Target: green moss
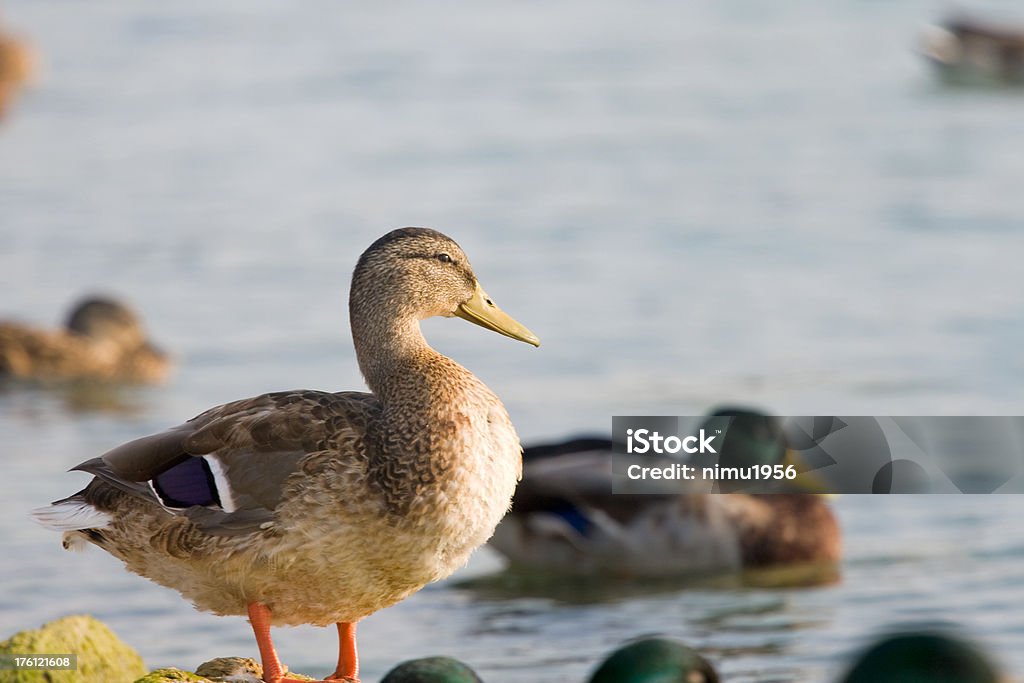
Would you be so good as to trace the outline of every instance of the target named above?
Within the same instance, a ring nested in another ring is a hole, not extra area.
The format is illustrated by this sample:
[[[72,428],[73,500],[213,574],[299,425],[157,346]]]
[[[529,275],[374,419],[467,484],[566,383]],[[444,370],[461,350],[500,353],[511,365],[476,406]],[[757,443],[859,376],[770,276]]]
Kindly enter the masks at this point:
[[[164,668],[152,672],[136,680],[134,683],[210,683],[209,679],[192,673],[175,668]]]
[[[225,657],[212,660],[199,665],[194,673],[185,671],[175,668],[168,668],[155,671],[135,681],[134,683],[219,683],[223,681],[231,681],[231,683],[262,683],[262,669],[259,663],[250,658],[230,657]],[[288,677],[304,680],[314,680],[302,675],[289,672]]]
[[[78,669],[73,671],[47,670],[0,670],[0,683],[129,683],[146,673],[141,656],[124,643],[103,623],[90,616],[75,615],[50,622],[38,629],[19,632],[0,644],[0,654],[76,654]]]

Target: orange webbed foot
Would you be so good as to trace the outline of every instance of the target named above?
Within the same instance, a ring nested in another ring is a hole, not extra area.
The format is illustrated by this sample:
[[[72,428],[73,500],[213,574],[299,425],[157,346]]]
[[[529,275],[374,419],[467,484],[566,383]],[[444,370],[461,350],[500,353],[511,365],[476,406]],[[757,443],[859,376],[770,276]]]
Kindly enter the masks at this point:
[[[355,640],[355,623],[338,623],[339,647],[338,665],[335,672],[322,681],[311,681],[287,677],[285,668],[278,657],[270,636],[271,612],[267,606],[258,602],[253,602],[248,605],[249,616],[261,657],[263,669],[262,679],[266,683],[360,683],[358,676],[358,659]]]
[[[291,678],[286,676],[274,678],[264,677],[265,683],[353,683],[360,683],[359,678],[345,677],[337,677],[333,674],[322,680],[315,680]]]

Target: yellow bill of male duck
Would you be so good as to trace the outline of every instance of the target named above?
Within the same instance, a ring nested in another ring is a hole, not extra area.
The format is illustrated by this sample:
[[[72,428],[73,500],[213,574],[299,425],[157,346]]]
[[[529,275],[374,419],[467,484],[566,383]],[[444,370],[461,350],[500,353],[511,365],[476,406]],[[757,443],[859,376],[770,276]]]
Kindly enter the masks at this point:
[[[420,321],[433,316],[458,317],[517,340],[539,347],[539,338],[495,305],[480,284],[463,249],[448,236],[428,228],[402,228],[380,237],[360,256],[352,276],[349,301],[351,329],[359,367],[371,393],[300,390],[264,394],[215,407],[178,426],[124,444],[73,468],[94,476],[84,490],[33,512],[40,523],[63,532],[63,545],[71,550],[91,542],[123,561],[129,570],[176,590],[200,609],[219,615],[249,615],[267,683],[292,682],[271,641],[271,625],[336,625],[339,636],[339,661],[329,680],[359,681],[355,631],[358,621],[453,573],[489,537],[508,508],[522,470],[520,440],[500,399],[468,370],[431,348],[421,332]]]

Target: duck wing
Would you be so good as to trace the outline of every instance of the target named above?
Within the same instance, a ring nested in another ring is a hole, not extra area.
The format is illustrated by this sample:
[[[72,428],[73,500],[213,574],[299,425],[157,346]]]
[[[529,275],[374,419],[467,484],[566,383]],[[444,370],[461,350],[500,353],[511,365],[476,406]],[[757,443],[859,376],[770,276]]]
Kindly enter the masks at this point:
[[[131,441],[72,469],[91,473],[97,478],[83,491],[67,500],[82,501],[104,512],[111,487],[166,510],[169,514],[186,516],[204,532],[214,535],[236,535],[250,533],[275,520],[275,512],[288,491],[300,486],[303,476],[315,476],[325,460],[342,460],[341,466],[364,468],[369,459],[367,428],[379,411],[379,403],[372,394],[356,392],[333,393],[303,390],[271,393],[218,406],[170,430]]]
[[[514,495],[510,515],[524,515],[536,512],[557,512],[572,508],[576,510],[599,509],[620,522],[625,522],[642,513],[647,507],[678,497],[673,494],[613,494],[612,445],[610,440],[585,438],[558,444],[524,448],[524,466],[523,477]]]

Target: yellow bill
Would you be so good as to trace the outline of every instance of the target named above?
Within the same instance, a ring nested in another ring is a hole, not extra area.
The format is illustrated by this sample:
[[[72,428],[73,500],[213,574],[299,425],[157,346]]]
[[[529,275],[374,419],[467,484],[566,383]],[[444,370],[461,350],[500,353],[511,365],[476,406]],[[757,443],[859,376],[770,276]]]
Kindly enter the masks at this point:
[[[498,333],[536,346],[540,345],[540,339],[528,329],[496,306],[478,283],[475,292],[469,300],[459,305],[453,314],[463,319]]]
[[[803,469],[804,465],[802,460],[793,449],[787,448],[782,463],[785,467],[791,465],[795,467],[799,473],[796,479],[792,482],[793,486],[801,492],[810,493],[832,498],[834,494],[828,493],[830,487],[828,482],[813,471]]]

